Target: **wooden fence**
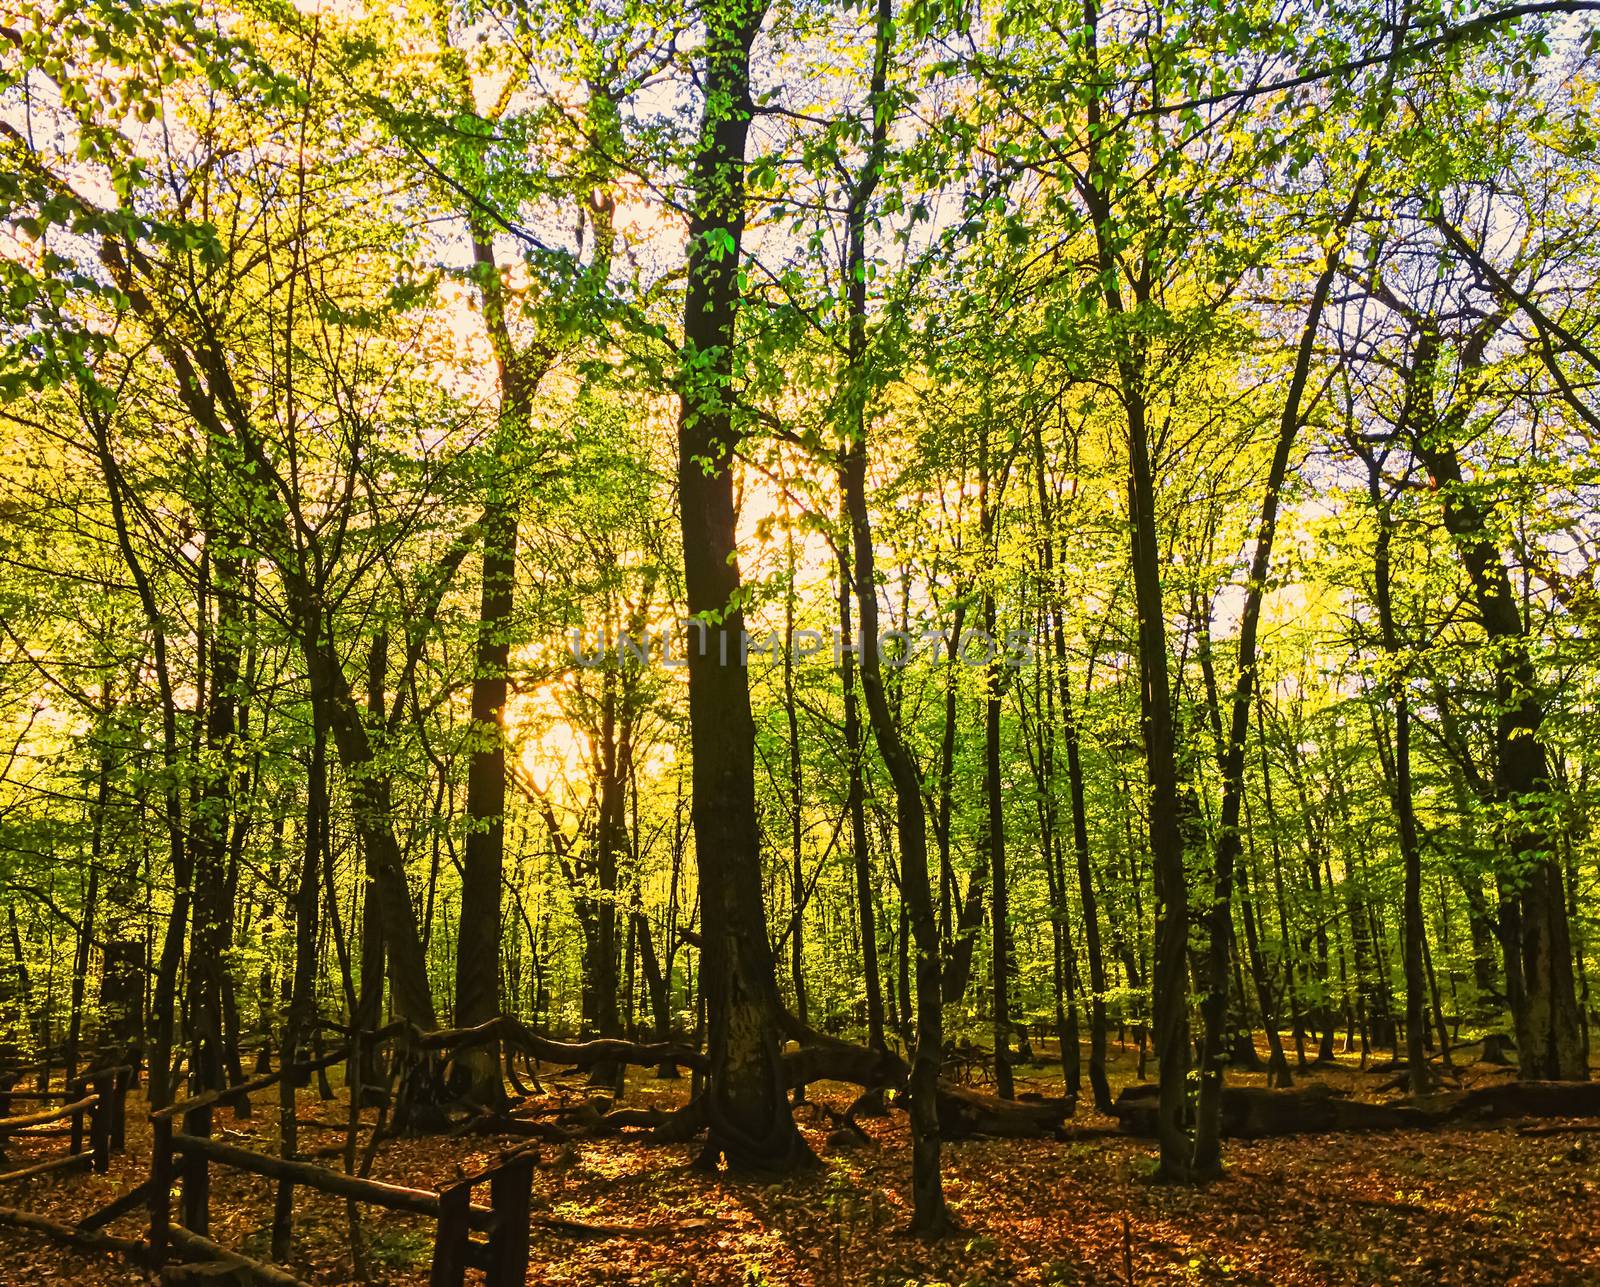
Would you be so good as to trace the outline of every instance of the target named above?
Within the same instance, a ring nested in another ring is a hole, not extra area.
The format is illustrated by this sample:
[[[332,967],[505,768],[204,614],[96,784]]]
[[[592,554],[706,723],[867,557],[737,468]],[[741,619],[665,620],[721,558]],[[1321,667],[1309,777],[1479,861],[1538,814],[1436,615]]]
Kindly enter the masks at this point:
[[[462,1287],[468,1269],[482,1270],[488,1287],[523,1287],[529,1266],[531,1181],[537,1155],[530,1149],[515,1150],[490,1169],[436,1191],[385,1183],[292,1158],[269,1155],[213,1138],[213,1110],[235,1105],[287,1078],[304,1078],[348,1057],[349,1049],[341,1048],[223,1089],[207,1091],[151,1112],[152,1148],[148,1177],[72,1225],[17,1208],[0,1207],[0,1223],[34,1229],[75,1245],[114,1251],[171,1278],[232,1273],[235,1279],[283,1287],[305,1287],[291,1272],[215,1242],[211,1236],[211,1170],[217,1167],[277,1181],[279,1210],[288,1210],[297,1187],[370,1206],[423,1217],[435,1223],[430,1282],[433,1287]],[[59,1134],[68,1140],[67,1154],[0,1173],[0,1182],[90,1170],[106,1172],[111,1154],[125,1147],[125,1096],[136,1081],[133,1067],[93,1069],[51,1090],[49,1072],[63,1062],[58,1058],[23,1069],[0,1070],[0,1168],[7,1140]],[[138,1241],[105,1233],[106,1225],[142,1210],[148,1214],[147,1238]],[[11,1090],[19,1076],[39,1072],[39,1089]],[[41,1104],[39,1109],[10,1116],[16,1103]],[[474,1190],[486,1190],[487,1204],[473,1201]]]
[[[513,1154],[490,1170],[437,1191],[385,1183],[300,1161],[265,1154],[212,1139],[212,1109],[249,1091],[263,1089],[287,1075],[299,1075],[346,1057],[342,1051],[225,1090],[208,1092],[151,1113],[153,1135],[150,1178],[140,1189],[149,1203],[148,1259],[158,1269],[171,1258],[220,1262],[260,1283],[286,1287],[299,1281],[284,1270],[222,1246],[210,1239],[211,1167],[216,1166],[277,1180],[282,1204],[296,1186],[368,1205],[430,1218],[436,1224],[430,1287],[461,1287],[468,1267],[484,1270],[488,1287],[523,1287],[529,1256],[531,1178],[537,1156],[528,1149]],[[488,1187],[489,1205],[472,1202],[472,1190],[482,1184]],[[182,1180],[177,1220],[172,1209],[172,1189]]]
[[[62,1089],[0,1090],[0,1158],[7,1142],[66,1134],[68,1138],[68,1153],[0,1172],[0,1184],[44,1175],[90,1170],[103,1174],[108,1168],[110,1153],[123,1151],[125,1140],[125,1100],[134,1075],[131,1066],[95,1070],[72,1080]],[[56,1107],[46,1107],[27,1113],[12,1115],[13,1100],[47,1103],[53,1100],[66,1101]]]

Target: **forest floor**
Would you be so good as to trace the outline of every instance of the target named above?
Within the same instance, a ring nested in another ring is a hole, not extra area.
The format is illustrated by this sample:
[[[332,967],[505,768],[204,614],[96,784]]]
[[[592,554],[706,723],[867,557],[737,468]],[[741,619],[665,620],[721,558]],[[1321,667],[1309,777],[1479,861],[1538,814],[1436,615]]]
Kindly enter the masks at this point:
[[[1226,1143],[1226,1176],[1198,1190],[1155,1183],[1151,1143],[1122,1136],[1081,1140],[976,1140],[946,1145],[944,1188],[965,1232],[932,1247],[899,1235],[908,1218],[909,1141],[904,1115],[862,1122],[876,1145],[841,1149],[826,1142],[831,1124],[803,1108],[797,1117],[822,1164],[813,1174],[772,1184],[708,1176],[689,1168],[697,1149],[618,1138],[540,1146],[530,1282],[918,1287],[996,1284],[1259,1284],[1275,1287],[1396,1284],[1515,1284],[1530,1287],[1600,1284],[1600,1135],[1520,1135],[1516,1123]],[[129,1100],[128,1149],[105,1175],[24,1182],[0,1196],[7,1203],[70,1221],[80,1217],[146,1178],[149,1141],[142,1100]],[[0,1283],[133,1284],[148,1277],[111,1256],[66,1250],[42,1237],[0,1227]],[[435,1137],[387,1142],[377,1153],[373,1178],[433,1188],[492,1165],[513,1140]],[[318,1284],[352,1283],[344,1201],[297,1191],[294,1274]],[[270,1182],[213,1168],[212,1238],[225,1246],[264,1257],[272,1204]],[[369,1283],[426,1283],[432,1236],[430,1221],[366,1209]],[[235,1144],[275,1152],[276,1110],[260,1096],[253,1119],[217,1113],[215,1134]],[[1360,1070],[1353,1054],[1306,1074],[1370,1100],[1387,1076]],[[673,1107],[687,1093],[687,1082],[657,1081],[646,1071],[629,1077],[627,1103]],[[1018,1089],[1060,1094],[1059,1065],[1022,1069]],[[304,1092],[300,1117],[342,1123],[344,1102],[322,1103],[313,1089]],[[1113,1089],[1134,1080],[1134,1054],[1112,1045]],[[843,1109],[854,1091],[820,1083],[809,1092]],[[301,1129],[302,1148],[337,1143],[339,1132]],[[545,1092],[581,1100],[582,1081],[553,1079]],[[1479,1065],[1463,1071],[1469,1086],[1505,1075]],[[1086,1104],[1072,1127],[1111,1126]],[[111,1227],[132,1238],[141,1232],[137,1214]],[[590,1233],[549,1228],[552,1219],[596,1226]],[[1237,1082],[1263,1084],[1260,1074],[1238,1074]]]

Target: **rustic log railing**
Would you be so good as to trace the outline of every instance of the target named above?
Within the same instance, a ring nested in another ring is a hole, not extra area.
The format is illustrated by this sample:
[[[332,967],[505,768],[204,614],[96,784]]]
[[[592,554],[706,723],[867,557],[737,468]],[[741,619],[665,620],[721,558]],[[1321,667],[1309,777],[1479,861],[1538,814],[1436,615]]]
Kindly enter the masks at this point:
[[[53,1099],[67,1100],[60,1106],[17,1115],[0,1117],[0,1147],[9,1139],[26,1139],[65,1133],[69,1140],[67,1154],[0,1172],[0,1184],[44,1175],[92,1169],[99,1174],[108,1170],[110,1153],[123,1151],[125,1140],[125,1101],[134,1070],[126,1066],[95,1070],[70,1082],[64,1089],[7,1093],[0,1101],[0,1108],[9,1109],[11,1099],[26,1099],[41,1102]],[[70,1123],[63,1128],[54,1125],[61,1122]]]
[[[257,1282],[282,1285],[297,1282],[284,1270],[214,1244],[209,1238],[210,1167],[214,1164],[373,1206],[430,1218],[437,1224],[430,1280],[431,1287],[462,1287],[468,1267],[483,1269],[488,1287],[522,1287],[528,1270],[531,1176],[536,1157],[529,1151],[515,1153],[487,1173],[457,1182],[441,1192],[385,1183],[300,1161],[263,1154],[209,1138],[211,1102],[186,1110],[183,1131],[174,1130],[172,1109],[154,1116],[148,1248],[152,1263],[159,1268],[171,1251],[224,1262],[246,1272]],[[181,1173],[182,1191],[179,1222],[172,1221],[171,1189]],[[472,1188],[487,1183],[490,1205],[472,1203]],[[488,1233],[484,1242],[471,1237],[476,1230]]]
[[[157,1271],[174,1263],[202,1263],[201,1273],[229,1272],[258,1283],[285,1285],[298,1281],[284,1267],[288,1243],[274,1247],[275,1265],[218,1244],[211,1237],[211,1170],[215,1166],[276,1181],[280,1206],[297,1186],[353,1202],[423,1217],[436,1225],[429,1283],[436,1287],[461,1287],[469,1269],[481,1271],[489,1287],[522,1287],[528,1273],[531,1182],[536,1156],[530,1148],[512,1151],[490,1170],[435,1191],[386,1183],[322,1166],[293,1153],[269,1155],[212,1138],[214,1109],[248,1103],[250,1096],[291,1078],[303,1078],[350,1058],[349,1045],[343,1045],[224,1088],[207,1090],[150,1111],[152,1151],[148,1178],[71,1225],[0,1207],[0,1223],[34,1227],[70,1242],[116,1250]],[[126,1091],[136,1083],[133,1068],[92,1069],[60,1090],[49,1089],[47,1064],[40,1064],[40,1090],[11,1092],[11,1097],[47,1105],[60,1098],[65,1103],[9,1118],[7,1091],[17,1076],[0,1070],[0,1138],[56,1129],[70,1137],[68,1156],[0,1175],[0,1180],[77,1169],[107,1170],[109,1153],[124,1147]],[[583,1065],[606,1057],[657,1063],[664,1052],[694,1063],[697,1053],[675,1047],[645,1048],[621,1042],[561,1043],[528,1032],[510,1020],[464,1030],[423,1032],[399,1023],[369,1034],[343,1033],[386,1043],[446,1064],[459,1049],[498,1039],[538,1057]],[[142,1209],[148,1214],[148,1237],[138,1244],[103,1232],[108,1224]],[[472,1201],[474,1189],[486,1190],[487,1204]]]

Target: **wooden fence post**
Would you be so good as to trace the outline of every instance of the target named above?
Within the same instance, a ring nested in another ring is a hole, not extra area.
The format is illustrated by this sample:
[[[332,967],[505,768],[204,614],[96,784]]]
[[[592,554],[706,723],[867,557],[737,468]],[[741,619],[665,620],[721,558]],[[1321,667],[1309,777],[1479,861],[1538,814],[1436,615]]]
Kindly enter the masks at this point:
[[[204,1154],[186,1151],[184,1156],[182,1200],[182,1223],[190,1231],[204,1237],[209,1236],[209,1162]],[[184,1134],[203,1139],[211,1138],[212,1109],[207,1105],[189,1111],[184,1118]]]
[[[126,1109],[126,1097],[135,1073],[131,1068],[125,1067],[116,1074],[113,1091],[113,1100],[110,1118],[109,1145],[112,1152],[121,1153],[125,1151]]]
[[[463,1287],[469,1249],[471,1181],[463,1181],[441,1191],[439,1215],[429,1283],[431,1287]]]
[[[488,1287],[523,1287],[526,1281],[529,1256],[531,1178],[537,1155],[528,1150],[494,1172],[490,1179],[490,1204],[494,1214],[489,1241],[489,1253],[486,1279]]]
[[[103,1174],[109,1169],[109,1162],[113,1092],[111,1078],[102,1074],[94,1078],[93,1085],[96,1101],[89,1113],[89,1129],[93,1168],[96,1173]]]
[[[71,1121],[69,1151],[75,1155],[83,1152],[84,1134],[83,1109],[72,1113]],[[87,1095],[89,1087],[86,1079],[77,1078],[66,1084],[67,1103],[72,1103],[82,1099]]]
[[[171,1189],[174,1179],[172,1140],[173,1128],[170,1117],[160,1117],[152,1122],[153,1133],[152,1146],[149,1244],[153,1264],[159,1269],[165,1258],[170,1220]]]

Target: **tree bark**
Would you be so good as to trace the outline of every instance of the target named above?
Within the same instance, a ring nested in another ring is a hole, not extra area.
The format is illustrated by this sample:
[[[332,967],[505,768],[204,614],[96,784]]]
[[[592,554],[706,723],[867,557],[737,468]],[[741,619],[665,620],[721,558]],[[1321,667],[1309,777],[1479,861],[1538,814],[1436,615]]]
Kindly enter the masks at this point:
[[[710,1069],[706,1100],[710,1136],[701,1163],[713,1167],[721,1156],[734,1169],[784,1172],[813,1160],[792,1119],[781,1062],[775,972],[766,926],[754,784],[754,732],[743,656],[743,602],[738,564],[732,469],[737,438],[730,407],[741,244],[745,221],[744,154],[752,107],[749,78],[751,46],[766,9],[757,1],[708,9],[704,73],[704,108],[695,160],[680,385],[678,480],[687,605],[696,622],[688,642],[689,708],[693,766],[693,817],[701,895],[702,943],[700,981],[707,1012]]]

